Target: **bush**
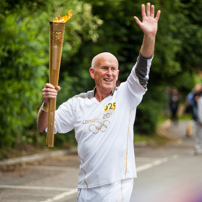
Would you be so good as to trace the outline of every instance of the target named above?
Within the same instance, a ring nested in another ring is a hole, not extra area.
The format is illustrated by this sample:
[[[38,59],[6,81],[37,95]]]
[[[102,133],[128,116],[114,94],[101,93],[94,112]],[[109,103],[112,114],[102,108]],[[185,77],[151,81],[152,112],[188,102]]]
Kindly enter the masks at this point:
[[[158,96],[162,94],[161,93],[157,88],[154,92],[154,90],[151,92],[148,91],[144,97],[142,103],[138,106],[136,114],[136,118],[134,128],[135,133],[137,133],[147,135],[151,135],[155,133],[157,127],[159,115],[160,116],[163,109],[162,98],[158,103],[156,97],[162,97],[163,99],[163,96]]]

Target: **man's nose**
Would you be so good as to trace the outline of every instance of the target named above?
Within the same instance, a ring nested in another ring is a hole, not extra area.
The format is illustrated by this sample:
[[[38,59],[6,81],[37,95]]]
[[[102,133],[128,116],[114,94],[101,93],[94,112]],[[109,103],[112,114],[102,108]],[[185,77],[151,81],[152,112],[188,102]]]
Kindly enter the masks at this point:
[[[112,75],[112,71],[110,67],[109,69],[108,67],[107,74]]]

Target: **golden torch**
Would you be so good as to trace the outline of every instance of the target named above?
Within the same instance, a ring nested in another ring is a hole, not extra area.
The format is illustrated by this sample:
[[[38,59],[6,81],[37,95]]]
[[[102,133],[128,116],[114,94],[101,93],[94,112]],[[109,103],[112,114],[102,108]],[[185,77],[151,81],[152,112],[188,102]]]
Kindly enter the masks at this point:
[[[69,20],[72,15],[71,13],[72,9],[68,11],[68,17],[67,15],[63,17],[59,16],[53,19],[53,21],[49,23],[49,83],[56,87],[58,84],[60,68],[62,52],[63,43],[65,27],[65,22]],[[47,135],[46,140],[46,144],[49,148],[54,146],[54,126],[55,116],[56,102],[56,98],[51,98],[49,101],[48,120]]]

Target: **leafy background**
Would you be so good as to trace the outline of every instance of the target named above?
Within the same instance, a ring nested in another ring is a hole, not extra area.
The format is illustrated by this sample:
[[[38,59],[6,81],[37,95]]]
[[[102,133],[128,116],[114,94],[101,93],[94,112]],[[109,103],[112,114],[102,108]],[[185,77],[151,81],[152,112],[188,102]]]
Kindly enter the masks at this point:
[[[37,112],[42,102],[42,88],[48,80],[49,46],[49,21],[60,14],[65,16],[69,10],[73,9],[73,16],[66,24],[65,34],[59,84],[61,88],[57,100],[57,106],[75,94],[89,90],[95,86],[88,72],[92,58],[97,54],[104,51],[110,52],[118,58],[120,66],[120,82],[125,81],[138,55],[142,41],[143,33],[134,21],[133,16],[138,16],[141,20],[141,3],[146,5],[147,1],[114,0],[101,0],[97,1],[89,0],[49,0],[45,1],[39,0],[28,1],[18,0],[2,0],[0,10],[0,80],[1,84],[0,93],[0,158],[5,158],[7,149],[14,150],[25,144],[30,146],[45,146],[45,135],[37,132],[36,127]],[[156,10],[161,9],[161,14],[158,32],[156,40],[155,55],[152,65],[147,93],[138,108],[135,126],[135,133],[151,136],[155,133],[159,118],[166,114],[165,110],[168,97],[167,91],[174,85],[180,90],[182,104],[185,100],[185,96],[191,91],[195,84],[201,82],[202,46],[202,13],[202,2],[198,0],[151,0],[150,2],[155,5]],[[56,148],[68,147],[75,143],[74,132],[63,135],[56,135],[55,144]]]

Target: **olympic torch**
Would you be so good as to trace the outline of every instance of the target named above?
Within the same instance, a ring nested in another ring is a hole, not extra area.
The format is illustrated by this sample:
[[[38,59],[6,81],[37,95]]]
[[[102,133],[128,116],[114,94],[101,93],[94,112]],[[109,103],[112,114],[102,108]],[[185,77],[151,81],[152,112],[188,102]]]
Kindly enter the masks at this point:
[[[53,19],[54,20],[49,23],[49,83],[56,87],[58,86],[59,75],[60,69],[61,59],[62,53],[63,43],[65,28],[65,22],[69,20],[72,15],[71,13],[72,9],[68,12],[68,16],[64,16],[64,17],[59,16]],[[46,144],[49,148],[54,146],[54,126],[55,116],[56,102],[56,98],[51,98],[49,101],[48,118],[47,135],[46,140]]]

